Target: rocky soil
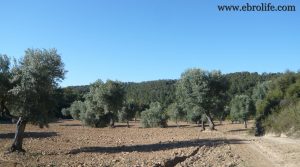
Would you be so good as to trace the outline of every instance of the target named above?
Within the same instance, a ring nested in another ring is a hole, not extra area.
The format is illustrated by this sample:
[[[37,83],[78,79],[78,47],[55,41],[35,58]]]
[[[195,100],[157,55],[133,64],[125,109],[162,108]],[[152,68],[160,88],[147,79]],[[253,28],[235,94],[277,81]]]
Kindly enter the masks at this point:
[[[243,125],[225,123],[216,127],[218,131],[207,131],[201,132],[199,127],[182,123],[180,129],[171,123],[169,128],[152,128],[148,129],[140,128],[138,123],[131,122],[131,127],[127,128],[125,124],[117,124],[117,128],[92,128],[83,126],[79,121],[66,120],[50,124],[50,128],[40,129],[36,126],[28,125],[26,128],[26,133],[24,141],[24,149],[28,152],[24,153],[5,153],[12,141],[15,129],[15,125],[11,124],[0,124],[0,166],[73,166],[77,167],[90,166],[153,166],[157,167],[168,166],[253,166],[300,166],[300,144],[299,140],[287,139],[271,137],[265,137],[257,138],[247,135],[247,131],[243,129]]]

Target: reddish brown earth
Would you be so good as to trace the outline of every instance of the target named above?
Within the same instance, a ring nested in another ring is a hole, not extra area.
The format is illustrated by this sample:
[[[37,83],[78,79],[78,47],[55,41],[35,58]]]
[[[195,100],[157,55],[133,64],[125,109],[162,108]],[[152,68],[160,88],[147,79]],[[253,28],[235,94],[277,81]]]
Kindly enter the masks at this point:
[[[140,128],[138,123],[131,122],[132,127],[128,128],[123,124],[117,124],[117,128],[92,128],[83,126],[79,121],[73,121],[67,120],[50,124],[50,128],[40,129],[36,126],[28,125],[26,128],[26,137],[24,140],[24,148],[27,152],[25,154],[19,153],[13,153],[7,154],[6,151],[10,146],[12,141],[15,129],[15,125],[11,124],[0,124],[0,166],[77,166],[157,166],[249,166],[300,166],[300,140],[275,137],[253,137],[248,135],[242,124],[230,124],[226,122],[222,125],[216,127],[217,131],[207,131],[201,132],[199,127],[182,123],[180,129],[170,122],[171,127],[165,128],[152,128],[148,129]]]

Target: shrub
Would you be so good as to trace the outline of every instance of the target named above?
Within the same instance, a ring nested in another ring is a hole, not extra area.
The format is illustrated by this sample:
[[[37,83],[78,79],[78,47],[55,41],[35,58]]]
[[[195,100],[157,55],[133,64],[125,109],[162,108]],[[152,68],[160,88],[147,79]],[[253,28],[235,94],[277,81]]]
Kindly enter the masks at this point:
[[[107,113],[105,114],[102,112],[91,112],[87,110],[87,112],[81,113],[81,120],[85,125],[98,128],[101,127],[105,127],[110,123],[111,113]]]
[[[69,108],[63,108],[61,112],[63,116],[67,116],[65,117],[71,116]]]
[[[163,111],[161,106],[159,102],[155,102],[150,104],[150,108],[146,110],[141,113],[141,123],[144,128],[157,127],[166,127],[167,125],[167,121],[168,117],[167,116]]]
[[[70,114],[71,115],[73,119],[79,120],[81,119],[80,114],[81,116],[81,113],[85,112],[86,108],[85,103],[81,101],[77,101],[73,102],[69,109],[66,110],[69,110]]]
[[[176,122],[177,125],[178,121],[183,119],[185,115],[185,114],[182,109],[181,109],[177,103],[173,103],[169,105],[167,109],[167,113],[168,115],[171,119],[172,120]]]
[[[295,136],[300,137],[300,102],[292,104],[291,104],[283,108],[277,112],[273,112],[263,123],[266,128],[267,133],[268,132],[272,132],[277,134],[281,134],[284,133],[288,136]]]

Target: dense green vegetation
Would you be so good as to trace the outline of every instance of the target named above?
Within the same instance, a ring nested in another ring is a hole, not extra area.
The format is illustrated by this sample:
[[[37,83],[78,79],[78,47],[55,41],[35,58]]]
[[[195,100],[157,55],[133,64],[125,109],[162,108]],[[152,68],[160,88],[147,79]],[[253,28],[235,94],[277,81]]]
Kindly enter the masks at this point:
[[[288,71],[265,85],[258,85],[263,88],[267,91],[260,91],[260,93],[263,98],[256,102],[256,111],[257,109],[256,118],[256,135],[261,135],[267,132],[283,133],[284,131],[287,135],[291,135],[295,133],[299,133],[300,131],[298,123],[299,121],[299,110],[298,110],[300,94],[300,74]]]
[[[135,101],[135,102],[141,106],[148,106],[153,102],[159,102],[162,106],[164,108],[171,104],[171,103],[175,102],[175,88],[176,80],[159,80],[155,81],[151,81],[138,83],[124,83],[124,90],[126,93],[126,99]]]

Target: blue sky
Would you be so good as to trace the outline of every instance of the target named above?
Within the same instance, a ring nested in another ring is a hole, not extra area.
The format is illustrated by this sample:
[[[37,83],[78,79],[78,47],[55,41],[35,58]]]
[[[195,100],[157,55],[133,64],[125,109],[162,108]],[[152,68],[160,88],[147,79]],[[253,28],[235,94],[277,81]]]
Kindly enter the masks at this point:
[[[196,67],[208,70],[218,69],[225,73],[240,71],[260,72],[282,72],[288,69],[296,71],[300,69],[300,16],[299,11],[293,12],[220,12],[216,9],[218,4],[242,4],[248,2],[255,4],[263,2],[256,0],[247,1],[243,0],[117,0],[71,0],[50,0],[46,1],[36,0],[19,1],[15,0],[1,0],[0,5],[0,53],[17,58],[23,56],[26,48],[56,48],[61,55],[68,73],[65,80],[60,84],[63,86],[89,84],[98,79],[104,80],[108,79],[124,81],[141,81],[161,79],[174,79],[179,78],[181,73],[188,68]],[[279,4],[293,4],[300,9],[300,2],[293,0],[269,0],[268,2]]]

